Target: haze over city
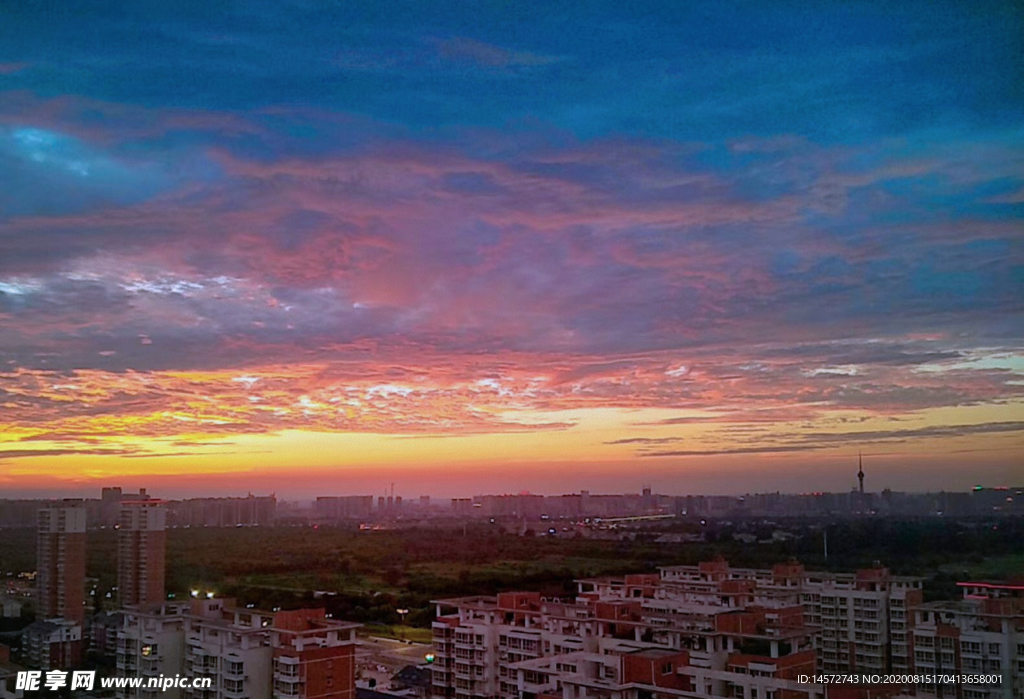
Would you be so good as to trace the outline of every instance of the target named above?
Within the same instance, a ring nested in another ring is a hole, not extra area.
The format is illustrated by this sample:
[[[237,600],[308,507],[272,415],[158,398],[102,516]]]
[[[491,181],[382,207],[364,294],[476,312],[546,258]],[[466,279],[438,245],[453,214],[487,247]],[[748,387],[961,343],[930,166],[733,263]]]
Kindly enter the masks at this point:
[[[235,5],[62,3],[60,11],[40,13],[29,2],[6,7],[0,29],[0,489],[14,497],[89,495],[103,486],[147,487],[165,497],[257,492],[297,498],[345,492],[380,493],[393,481],[406,497],[511,492],[637,492],[644,483],[665,494],[851,490],[862,451],[869,489],[919,491],[1019,484],[1024,467],[1024,141],[1020,65],[1024,28],[1017,3],[671,3],[646,5],[547,3],[512,10],[497,4],[247,2]]]

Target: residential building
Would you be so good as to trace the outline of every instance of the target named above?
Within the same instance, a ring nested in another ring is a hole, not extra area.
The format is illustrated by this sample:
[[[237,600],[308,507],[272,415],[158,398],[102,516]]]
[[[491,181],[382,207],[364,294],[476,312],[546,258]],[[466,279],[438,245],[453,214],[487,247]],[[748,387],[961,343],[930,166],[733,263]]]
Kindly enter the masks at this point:
[[[146,677],[159,675],[210,678],[210,689],[172,688],[158,695],[163,699],[354,699],[354,631],[359,625],[326,618],[323,609],[271,612],[236,607],[231,599],[195,599],[187,603],[170,603],[125,611],[125,622],[118,636],[118,671],[121,676]],[[157,695],[144,690],[120,690],[119,699],[150,699]]]
[[[27,664],[33,668],[45,671],[50,670],[66,670],[79,664],[82,657],[82,626],[74,621],[58,618],[35,621],[22,631],[22,645]]]
[[[163,500],[153,499],[121,501],[118,538],[118,598],[121,606],[158,605],[165,600],[165,544],[166,512]]]
[[[278,612],[274,614],[270,634],[270,644],[273,650],[273,699],[355,699],[355,648],[354,631],[359,625],[330,620],[325,617],[322,609]]]
[[[907,609],[921,602],[921,579],[895,576],[879,565],[853,574],[809,573],[796,560],[764,570],[731,568],[725,560],[718,558],[697,565],[661,568],[660,573],[580,580],[573,599],[550,599],[535,593],[509,593],[435,601],[439,612],[434,625],[433,696],[437,699],[534,699],[547,696],[568,699],[649,699],[653,697],[712,696],[751,699],[814,699],[825,695],[825,686],[798,680],[823,668],[821,650],[826,641],[832,651],[826,667],[832,672],[884,673],[887,668],[912,667],[906,656],[892,656],[891,629],[905,630]],[[902,687],[875,688],[872,696],[897,694]]]
[[[38,615],[42,619],[52,619],[61,618],[81,624],[84,618],[85,559],[86,535],[86,511],[80,500],[65,500],[40,509],[37,514],[37,573],[36,580]]]
[[[907,638],[909,620],[907,610],[923,601],[922,577],[894,576],[879,564],[852,574],[809,572],[795,560],[769,569],[736,569],[719,559],[696,566],[678,566],[661,569],[662,580],[677,594],[692,595],[699,591],[712,598],[720,593],[723,600],[734,606],[757,601],[801,605],[807,623],[816,630],[819,670],[825,672],[883,673],[908,671],[912,666]]]
[[[956,685],[922,682],[916,687],[918,695],[930,695],[945,699],[1018,699],[1024,696],[1024,582],[962,582],[963,600],[939,601],[921,605],[913,609],[913,635],[911,640],[915,672],[924,675],[979,675],[998,676],[998,681],[966,685]]]
[[[156,677],[162,675],[172,676],[183,673],[185,616],[190,609],[190,604],[166,603],[144,609],[134,608],[124,610],[120,615],[121,625],[117,632],[116,647],[116,673],[122,677]],[[183,690],[171,687],[164,691],[148,688],[117,689],[118,699],[135,698],[153,699],[158,695],[166,699],[180,699]]]
[[[8,645],[0,644],[0,699],[24,699],[24,690],[17,688],[17,674],[27,669],[10,661],[10,649]]]

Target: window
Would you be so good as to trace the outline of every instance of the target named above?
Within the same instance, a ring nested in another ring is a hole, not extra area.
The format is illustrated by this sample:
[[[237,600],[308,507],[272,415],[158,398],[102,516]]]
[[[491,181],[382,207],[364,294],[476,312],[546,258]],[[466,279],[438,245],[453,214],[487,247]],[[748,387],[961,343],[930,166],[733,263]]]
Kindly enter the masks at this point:
[[[663,664],[661,671],[663,675],[671,674],[673,670],[673,666],[671,662]]]
[[[1001,644],[997,643],[990,643],[988,646],[988,650],[989,654],[994,655],[1001,655]]]

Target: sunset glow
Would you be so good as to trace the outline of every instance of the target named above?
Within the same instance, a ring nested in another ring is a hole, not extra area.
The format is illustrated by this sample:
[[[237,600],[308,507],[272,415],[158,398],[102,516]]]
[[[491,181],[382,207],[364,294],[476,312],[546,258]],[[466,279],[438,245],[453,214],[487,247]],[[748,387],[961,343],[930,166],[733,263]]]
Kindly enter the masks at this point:
[[[122,14],[12,15],[0,30],[0,489],[8,493],[93,493],[102,485],[148,486],[166,496],[273,491],[286,498],[344,491],[377,493],[393,481],[404,494],[639,489],[642,482],[679,493],[851,488],[860,450],[874,490],[960,489],[1019,480],[1024,468],[1024,111],[1010,64],[1020,57],[1019,13],[1010,2],[972,11],[971,4],[806,6],[810,37],[769,4],[751,4],[743,21],[669,3],[646,19],[618,17],[615,3],[573,15],[571,32],[556,5],[516,19],[490,10],[307,8],[300,3],[246,3],[225,15],[152,4]]]

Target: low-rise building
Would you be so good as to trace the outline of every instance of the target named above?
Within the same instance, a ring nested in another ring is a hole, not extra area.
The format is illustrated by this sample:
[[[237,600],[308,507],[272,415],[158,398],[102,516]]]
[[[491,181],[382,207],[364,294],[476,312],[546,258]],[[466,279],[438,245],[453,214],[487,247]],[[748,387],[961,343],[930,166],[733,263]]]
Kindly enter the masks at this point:
[[[160,606],[125,610],[124,624],[118,635],[118,674],[129,677],[180,676],[190,678],[209,678],[209,688],[170,688],[158,694],[165,699],[354,699],[354,631],[359,625],[327,619],[323,609],[271,612],[236,607],[231,599],[195,599],[188,603],[167,603]],[[157,696],[157,689],[121,689],[118,697],[147,699]]]
[[[956,601],[941,601],[920,605],[912,610],[914,617],[912,642],[915,672],[924,675],[982,675],[998,677],[998,681],[961,686],[922,681],[917,687],[918,694],[934,695],[942,699],[1017,699],[1024,696],[1024,583],[988,582],[959,582],[964,598]]]
[[[27,663],[30,667],[41,670],[66,670],[79,665],[82,657],[82,626],[76,622],[59,618],[35,621],[22,631],[23,649]]]

